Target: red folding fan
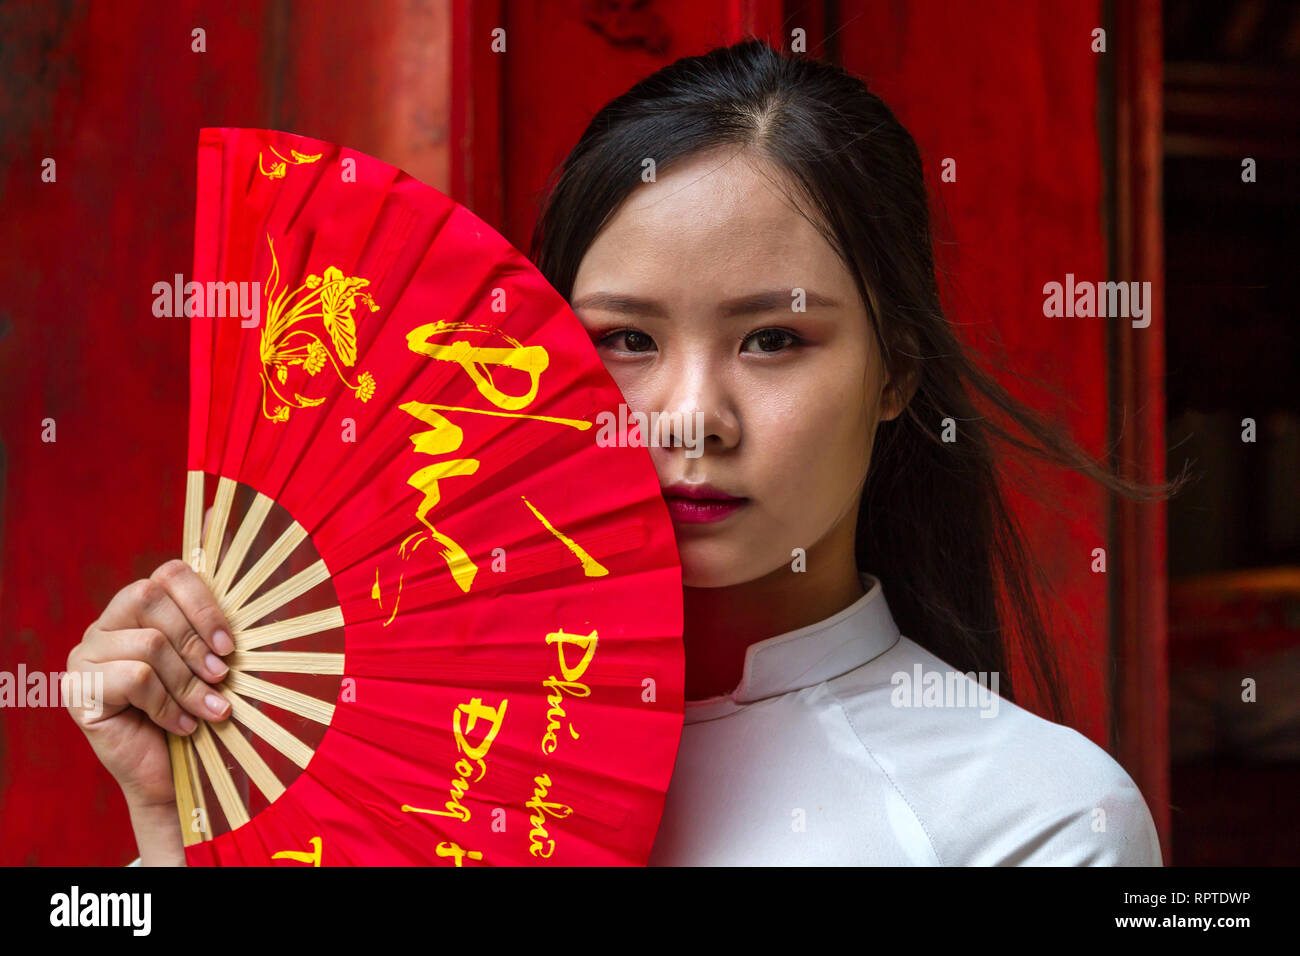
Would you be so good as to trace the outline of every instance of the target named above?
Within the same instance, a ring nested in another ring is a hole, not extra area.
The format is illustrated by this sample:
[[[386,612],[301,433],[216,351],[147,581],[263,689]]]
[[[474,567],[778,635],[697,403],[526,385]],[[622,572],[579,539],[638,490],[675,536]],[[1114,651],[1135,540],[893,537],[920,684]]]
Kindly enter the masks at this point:
[[[520,253],[468,210],[390,165],[328,143],[264,129],[204,129],[200,135],[194,283],[183,290],[191,327],[191,404],[183,553],[208,581],[231,622],[236,649],[220,691],[232,702],[232,718],[168,740],[189,864],[352,865],[643,864],[650,855],[674,761],[682,723],[681,579],[671,524],[646,449],[600,440],[603,411],[616,418],[621,396],[564,300]]]

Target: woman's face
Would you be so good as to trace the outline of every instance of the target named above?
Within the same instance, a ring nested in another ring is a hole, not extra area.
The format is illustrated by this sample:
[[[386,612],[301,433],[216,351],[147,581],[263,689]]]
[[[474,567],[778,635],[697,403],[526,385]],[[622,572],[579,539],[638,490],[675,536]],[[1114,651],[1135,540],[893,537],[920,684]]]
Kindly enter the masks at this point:
[[[570,301],[633,412],[658,413],[702,426],[698,433],[680,432],[676,448],[665,434],[650,450],[674,523],[686,587],[722,587],[755,580],[793,562],[793,548],[805,549],[809,572],[821,556],[852,554],[853,531],[877,422],[896,416],[873,329],[850,273],[824,238],[753,165],[760,162],[727,150],[693,156],[631,194],[592,243],[579,267]],[[763,165],[769,176],[779,175],[775,166]]]

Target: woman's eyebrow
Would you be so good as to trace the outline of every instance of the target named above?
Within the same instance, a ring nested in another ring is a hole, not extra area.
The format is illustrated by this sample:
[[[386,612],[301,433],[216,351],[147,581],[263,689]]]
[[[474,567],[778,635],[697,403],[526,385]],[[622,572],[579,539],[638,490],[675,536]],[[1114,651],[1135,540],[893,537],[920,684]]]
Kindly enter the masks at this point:
[[[620,293],[600,291],[588,294],[572,303],[571,309],[586,308],[650,318],[667,318],[667,308],[656,300]],[[735,317],[788,309],[794,301],[794,288],[765,290],[730,299],[719,304],[718,313],[723,317]],[[810,289],[803,289],[805,307],[837,308],[841,305],[839,301]]]
[[[591,293],[571,303],[570,309],[575,310],[582,308],[596,309],[609,312],[653,318],[667,318],[667,310],[658,301],[625,294],[601,291]]]
[[[728,300],[720,304],[718,313],[724,317],[741,316],[783,310],[790,310],[795,298],[795,287],[790,288],[766,290]],[[837,300],[823,295],[811,289],[802,289],[804,307],[823,307],[836,308],[842,304]]]

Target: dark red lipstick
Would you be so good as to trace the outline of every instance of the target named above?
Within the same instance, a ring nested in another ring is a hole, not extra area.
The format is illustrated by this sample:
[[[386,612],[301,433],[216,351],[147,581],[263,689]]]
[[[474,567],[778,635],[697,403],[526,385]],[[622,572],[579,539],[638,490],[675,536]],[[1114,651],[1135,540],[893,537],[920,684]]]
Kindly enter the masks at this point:
[[[735,513],[748,503],[749,499],[730,495],[706,483],[677,483],[662,489],[671,516],[675,522],[686,524],[710,523],[720,521]]]

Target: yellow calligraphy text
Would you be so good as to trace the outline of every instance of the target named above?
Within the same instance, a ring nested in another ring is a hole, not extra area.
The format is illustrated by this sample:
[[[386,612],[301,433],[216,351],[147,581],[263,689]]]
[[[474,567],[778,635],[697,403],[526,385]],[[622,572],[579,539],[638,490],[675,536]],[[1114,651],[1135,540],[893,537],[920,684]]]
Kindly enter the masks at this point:
[[[525,496],[521,495],[522,500],[547,529],[571,551],[578,559],[586,576],[591,577],[603,576],[608,574],[607,569],[597,561],[575,541],[558,530],[551,523]]]
[[[497,708],[483,705],[481,698],[475,696],[469,704],[459,704],[453,713],[453,730],[458,750],[465,756],[454,764],[453,770],[460,776],[453,778],[449,792],[451,799],[444,804],[446,810],[435,810],[402,805],[401,811],[449,816],[468,822],[471,816],[470,809],[461,802],[471,784],[482,779],[487,770],[485,758],[500,729],[509,700],[503,699]],[[474,730],[481,717],[489,728],[474,745],[469,744],[466,734]],[[468,718],[463,730],[461,724],[462,714]],[[478,776],[470,777],[477,764]]]
[[[529,818],[533,826],[529,836],[530,845],[529,850],[530,854],[542,858],[549,858],[553,853],[555,841],[549,835],[545,826],[547,813],[561,819],[573,813],[571,807],[565,805],[544,800],[552,783],[548,774],[539,774],[534,778],[535,782],[534,795],[525,804],[527,808],[534,811]]]
[[[590,695],[590,686],[579,681],[589,666],[596,650],[599,635],[594,630],[588,635],[571,635],[560,630],[546,636],[546,643],[556,645],[560,673],[560,677],[552,675],[542,682],[542,686],[549,691],[547,699],[550,706],[547,712],[547,729],[542,741],[542,750],[548,754],[553,753],[558,745],[557,731],[567,716],[563,704],[564,694],[568,693],[576,697],[585,697]],[[579,662],[574,666],[568,666],[565,655],[565,647],[568,643],[575,645],[584,652]],[[567,729],[573,739],[578,739],[579,735],[570,722]]]
[[[440,321],[419,326],[407,334],[408,347],[414,352],[437,360],[453,362],[465,371],[477,389],[498,411],[410,401],[398,407],[432,428],[409,436],[416,452],[432,456],[451,455],[460,450],[464,431],[440,412],[456,412],[534,420],[585,430],[591,428],[591,421],[521,413],[536,397],[542,372],[549,366],[549,357],[543,346],[526,346],[500,330],[463,323]],[[447,564],[454,580],[463,593],[470,592],[478,570],[463,546],[437,529],[429,516],[442,499],[440,480],[475,475],[481,462],[469,456],[444,460],[421,468],[409,477],[408,483],[423,495],[414,515],[424,528],[403,539],[398,550],[402,561],[408,561],[422,542],[433,539],[440,546],[439,555]],[[510,346],[506,348],[477,347],[462,339],[445,344],[431,341],[435,336],[468,332],[500,335]],[[521,394],[509,394],[496,384],[492,367],[512,369],[528,375],[529,389]],[[387,625],[396,617],[404,575],[400,576]],[[383,611],[383,593],[377,572],[371,595]]]
[[[463,324],[439,321],[414,328],[407,336],[408,347],[413,351],[438,360],[454,362],[460,366],[472,380],[480,393],[499,409],[517,411],[527,407],[536,397],[541,374],[549,365],[549,357],[543,346],[526,346],[504,333],[498,333],[510,343],[509,348],[477,347],[462,339],[445,344],[430,342],[431,338],[448,332],[465,330],[492,331]],[[528,391],[520,395],[507,394],[496,386],[490,366],[498,366],[523,372],[528,375],[530,384]]]
[[[444,842],[437,844],[435,851],[439,857],[453,857],[455,867],[461,867],[463,858],[467,857],[472,860],[482,860],[483,856],[481,851],[463,849],[457,844],[453,842]]]
[[[438,482],[442,479],[472,475],[478,470],[479,463],[477,459],[459,458],[429,465],[415,472],[406,482],[424,495],[415,512],[416,519],[427,528],[427,532],[417,532],[402,542],[399,550],[405,558],[414,538],[426,536],[442,545],[439,555],[447,564],[454,579],[463,592],[469,592],[478,568],[458,543],[437,530],[427,515],[441,500]],[[463,439],[463,430],[437,411],[437,406],[418,402],[408,402],[398,407],[417,419],[431,426],[430,430],[411,435],[410,440],[416,452],[433,456],[447,454],[458,450]]]
[[[322,841],[319,836],[310,838],[309,842],[313,848],[312,852],[292,851],[280,851],[273,854],[271,859],[286,859],[309,864],[315,867],[321,867]]]

